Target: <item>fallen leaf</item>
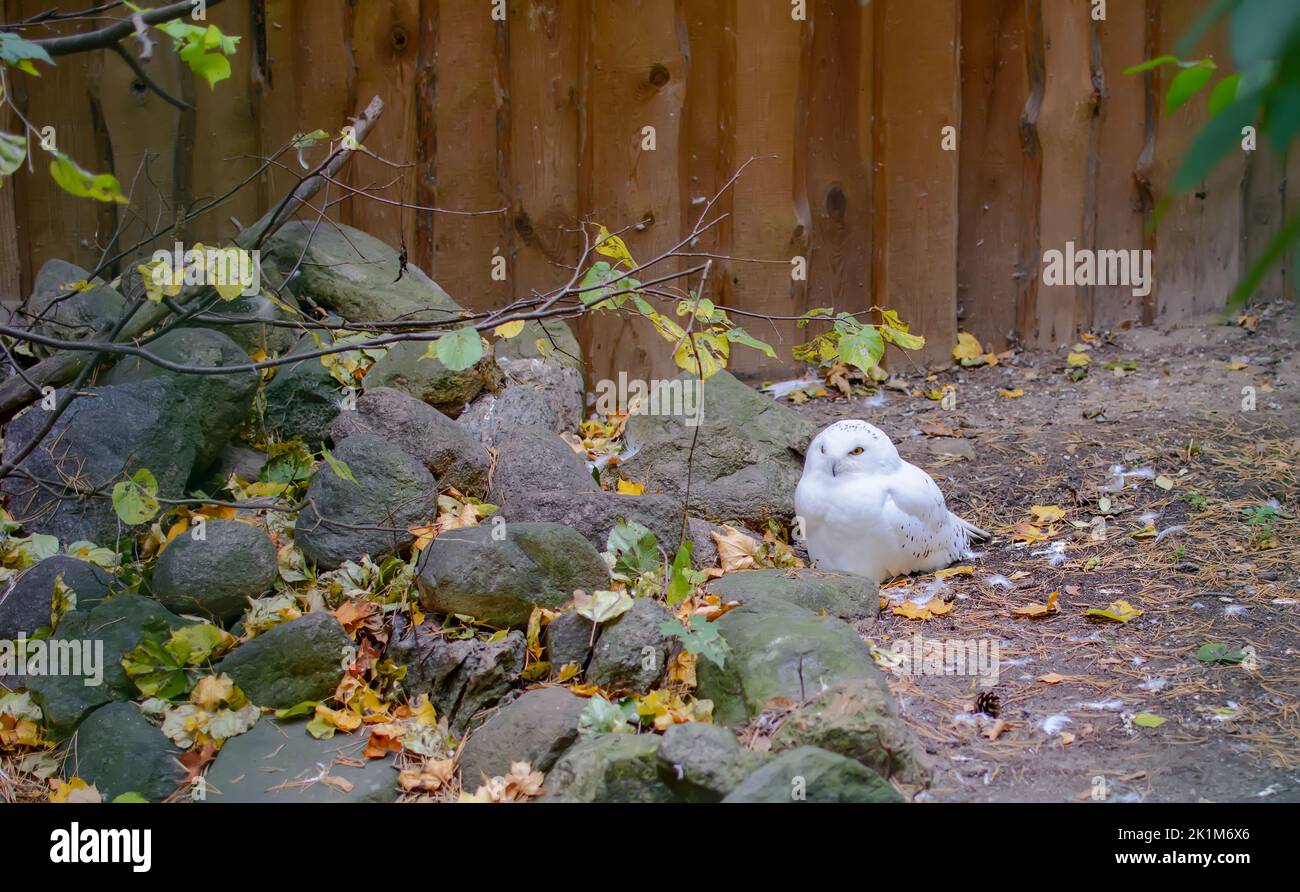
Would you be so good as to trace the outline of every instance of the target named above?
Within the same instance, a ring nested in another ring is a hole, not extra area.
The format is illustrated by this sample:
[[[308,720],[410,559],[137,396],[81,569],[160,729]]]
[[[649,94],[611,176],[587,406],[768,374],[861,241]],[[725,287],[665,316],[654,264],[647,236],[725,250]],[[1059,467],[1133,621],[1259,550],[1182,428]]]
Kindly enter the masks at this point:
[[[1031,544],[1048,541],[1048,537],[1038,527],[1026,522],[1022,522],[1015,525],[1012,538],[1013,542],[1023,542]]]
[[[998,392],[1003,397],[1011,399],[1017,399],[1024,396],[1024,392],[1022,388],[1016,387],[1017,388],[1009,389],[999,388]]]
[[[899,615],[911,620],[928,620],[934,617],[946,615],[951,612],[954,606],[954,602],[944,602],[937,598],[932,600],[923,606],[909,600],[893,607],[892,611],[895,615]]]
[[[958,340],[952,351],[953,359],[959,362],[976,360],[983,356],[984,351],[978,339],[966,332],[958,332]]]
[[[754,558],[760,544],[757,540],[730,526],[723,525],[722,532],[711,531],[710,536],[716,544],[721,568],[727,572],[754,568]]]
[[[1058,684],[1064,680],[1064,676],[1057,673],[1050,673],[1039,677],[1038,681],[1045,684],[1054,685]]]
[[[958,576],[972,576],[974,573],[974,567],[969,565],[960,566],[947,568],[936,571],[934,575],[938,579],[943,580]]]
[[[1055,505],[1046,506],[1040,505],[1032,505],[1029,510],[1034,517],[1035,524],[1045,524],[1049,525],[1060,521],[1064,519],[1066,515],[1065,510]]]
[[[1090,363],[1090,358],[1086,353],[1072,352],[1067,355],[1067,364],[1072,367],[1078,368],[1087,367]]]
[[[1125,600],[1115,600],[1105,609],[1091,608],[1084,611],[1084,616],[1094,620],[1126,623],[1139,616],[1145,612],[1135,607]]]
[[[1059,611],[1058,601],[1059,597],[1059,591],[1054,591],[1049,596],[1046,604],[1032,604],[1013,608],[1013,613],[1018,616],[1029,618],[1040,618]]]
[[[625,495],[639,496],[644,494],[644,484],[628,481],[620,478],[617,482],[617,493]]]
[[[1146,728],[1157,728],[1165,723],[1166,719],[1150,713],[1137,713],[1133,719],[1133,724]]]

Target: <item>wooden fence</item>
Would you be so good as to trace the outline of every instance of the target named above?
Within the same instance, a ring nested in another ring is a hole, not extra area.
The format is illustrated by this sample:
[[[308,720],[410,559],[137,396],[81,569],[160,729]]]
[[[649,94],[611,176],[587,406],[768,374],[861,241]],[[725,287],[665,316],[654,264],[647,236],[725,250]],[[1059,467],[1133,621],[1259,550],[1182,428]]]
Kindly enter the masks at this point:
[[[1094,20],[1089,0],[808,0],[802,18],[789,0],[229,0],[208,13],[224,31],[242,36],[233,77],[211,92],[162,51],[151,64],[153,78],[197,107],[183,114],[144,89],[123,61],[107,53],[65,58],[39,79],[15,77],[19,99],[38,123],[55,125],[61,148],[90,168],[114,171],[134,196],[129,210],[69,199],[41,171],[0,192],[0,287],[7,298],[25,292],[43,260],[57,255],[93,267],[108,233],[124,221],[123,244],[183,208],[226,191],[299,130],[332,129],[377,93],[388,107],[367,147],[404,168],[364,159],[348,172],[352,186],[378,187],[388,202],[347,199],[333,216],[409,249],[410,258],[468,307],[487,307],[564,281],[577,250],[576,223],[585,217],[613,227],[641,223],[626,239],[637,258],[651,258],[687,233],[703,205],[747,159],[760,155],[718,205],[728,216],[694,250],[724,255],[711,286],[716,301],[746,310],[793,317],[814,306],[895,308],[930,340],[932,358],[947,354],[959,325],[998,350],[1012,338],[1040,347],[1071,341],[1079,329],[1179,319],[1220,307],[1227,292],[1296,202],[1283,162],[1265,149],[1237,155],[1195,193],[1176,201],[1154,237],[1143,226],[1206,114],[1203,96],[1168,117],[1161,108],[1168,73],[1124,77],[1123,68],[1172,48],[1207,0],[1108,0],[1105,20]],[[1041,277],[1043,252],[1071,242],[1079,248],[1152,249],[1155,287],[1143,298],[1127,286],[1045,287]],[[598,377],[616,369],[667,372],[666,345],[647,325],[607,318],[580,322],[578,332]],[[261,178],[183,234],[185,239],[213,242],[252,220],[291,183],[283,170]],[[749,324],[756,335],[787,346],[802,339],[790,322]],[[50,0],[3,0],[7,22],[43,10]],[[403,208],[401,203],[461,210],[503,209],[495,215],[456,216]],[[776,374],[776,368],[748,350],[736,366],[755,375]],[[1223,67],[1231,63],[1225,34],[1202,45]],[[1289,287],[1283,270],[1261,289],[1271,297]],[[792,279],[790,258],[807,258],[807,279]],[[506,257],[506,280],[492,278],[495,255]]]

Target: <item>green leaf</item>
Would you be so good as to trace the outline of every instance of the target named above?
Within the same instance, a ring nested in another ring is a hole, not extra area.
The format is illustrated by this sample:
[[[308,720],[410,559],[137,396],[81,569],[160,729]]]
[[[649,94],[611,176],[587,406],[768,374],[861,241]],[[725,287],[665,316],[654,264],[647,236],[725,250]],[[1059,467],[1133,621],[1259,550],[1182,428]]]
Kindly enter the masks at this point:
[[[720,669],[724,668],[725,660],[730,651],[726,641],[721,636],[715,624],[708,622],[703,616],[691,616],[689,629],[676,619],[664,621],[660,626],[660,631],[664,634],[678,639],[689,653],[705,657]]]
[[[39,77],[39,73],[32,64],[33,60],[54,66],[53,61],[45,49],[38,44],[27,40],[12,32],[0,32],[0,61],[12,67],[17,68],[31,75]]]
[[[104,202],[127,204],[129,200],[120,192],[120,184],[117,178],[111,174],[93,174],[83,169],[65,155],[57,152],[50,165],[50,174],[57,184],[65,191],[77,197],[85,197]]]
[[[756,349],[773,360],[778,358],[776,352],[769,344],[754,337],[740,327],[734,327],[725,331],[725,338],[730,342],[739,344]]]
[[[436,358],[447,368],[452,371],[460,371],[475,365],[483,356],[482,342],[477,331],[472,326],[464,326],[440,337],[430,348],[436,350]]]
[[[110,803],[136,804],[149,802],[142,794],[132,791],[122,793],[114,797]]]
[[[1150,713],[1137,713],[1133,719],[1133,724],[1145,728],[1155,728],[1159,727],[1165,723],[1166,719]]]
[[[667,602],[670,607],[676,607],[688,598],[692,590],[691,567],[691,561],[693,549],[693,543],[688,540],[682,542],[673,560],[671,567],[671,577],[667,593]]]
[[[866,372],[878,366],[880,360],[884,354],[884,342],[880,332],[874,325],[859,325],[855,323],[856,327],[841,331],[838,346],[838,352],[841,360]]]
[[[275,716],[279,719],[284,719],[300,717],[306,715],[313,714],[318,701],[303,701],[291,707],[275,710]]]
[[[1197,92],[1204,87],[1213,76],[1214,64],[1211,60],[1205,59],[1195,66],[1181,70],[1171,83],[1166,96],[1166,114],[1170,115],[1184,104]]]
[[[1183,194],[1195,188],[1215,167],[1223,159],[1240,146],[1242,128],[1254,121],[1259,107],[1257,97],[1246,96],[1238,99],[1208,122],[1197,136],[1182,161],[1171,187],[1174,194]]]
[[[328,448],[327,449],[322,442],[321,448],[324,459],[335,475],[341,479],[351,482],[359,486],[359,484],[347,463],[336,458]]]
[[[148,522],[159,512],[160,505],[156,497],[158,489],[156,478],[148,469],[141,468],[129,480],[117,482],[112,491],[112,503],[117,516],[125,523],[132,526]]]
[[[634,733],[635,729],[629,722],[627,712],[619,705],[611,702],[599,694],[595,694],[590,699],[580,716],[578,726],[579,734],[584,737],[597,734],[616,733]]]
[[[1208,110],[1211,115],[1217,115],[1229,106],[1235,101],[1242,78],[1241,74],[1232,74],[1220,81],[1211,92],[1208,101]]]
[[[27,150],[27,137],[0,132],[0,177],[9,176],[16,172],[21,166],[26,158]]]
[[[1199,661],[1210,663],[1223,663],[1238,664],[1244,661],[1245,655],[1242,650],[1231,645],[1220,643],[1206,643],[1197,650],[1196,656]]]
[[[1272,267],[1279,262],[1290,246],[1300,240],[1300,214],[1295,214],[1285,225],[1252,266],[1247,275],[1229,297],[1229,306],[1236,306],[1244,302],[1257,291],[1265,276]]]
[[[1230,25],[1230,37],[1234,59],[1239,67],[1244,69],[1264,59],[1280,60],[1284,54],[1288,41],[1292,40],[1300,28],[1300,4],[1275,0],[1241,0],[1232,15]]]
[[[1122,73],[1125,75],[1131,75],[1140,73],[1160,67],[1167,64],[1177,64],[1181,61],[1176,56],[1170,55],[1164,55],[1153,59],[1145,61],[1137,65],[1124,69]]]
[[[594,623],[600,624],[616,618],[627,612],[633,604],[633,598],[624,592],[604,591],[597,591],[590,595],[580,592],[575,594],[576,613]]]

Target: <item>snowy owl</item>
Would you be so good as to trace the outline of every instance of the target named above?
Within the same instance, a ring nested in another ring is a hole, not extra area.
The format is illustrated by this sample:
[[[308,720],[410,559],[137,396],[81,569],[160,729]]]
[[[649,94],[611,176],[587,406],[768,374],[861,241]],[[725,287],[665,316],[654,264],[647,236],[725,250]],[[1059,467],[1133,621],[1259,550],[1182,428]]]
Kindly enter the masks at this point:
[[[987,533],[947,510],[943,496],[933,479],[924,471],[902,459],[887,434],[863,420],[844,420],[827,427],[812,441],[795,495],[796,513],[802,518],[809,555],[820,568],[857,573],[881,582],[896,575],[937,570],[969,554],[969,540],[989,538]]]

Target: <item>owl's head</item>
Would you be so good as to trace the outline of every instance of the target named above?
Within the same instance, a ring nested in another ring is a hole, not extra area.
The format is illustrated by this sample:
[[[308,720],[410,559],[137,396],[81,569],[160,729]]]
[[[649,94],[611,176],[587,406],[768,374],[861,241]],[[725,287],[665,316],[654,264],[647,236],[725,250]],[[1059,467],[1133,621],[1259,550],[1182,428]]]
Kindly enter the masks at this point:
[[[901,460],[895,446],[884,432],[867,422],[854,419],[840,421],[826,428],[814,438],[807,454],[805,472],[821,472],[836,478],[857,474],[874,474],[892,471],[898,466]]]

